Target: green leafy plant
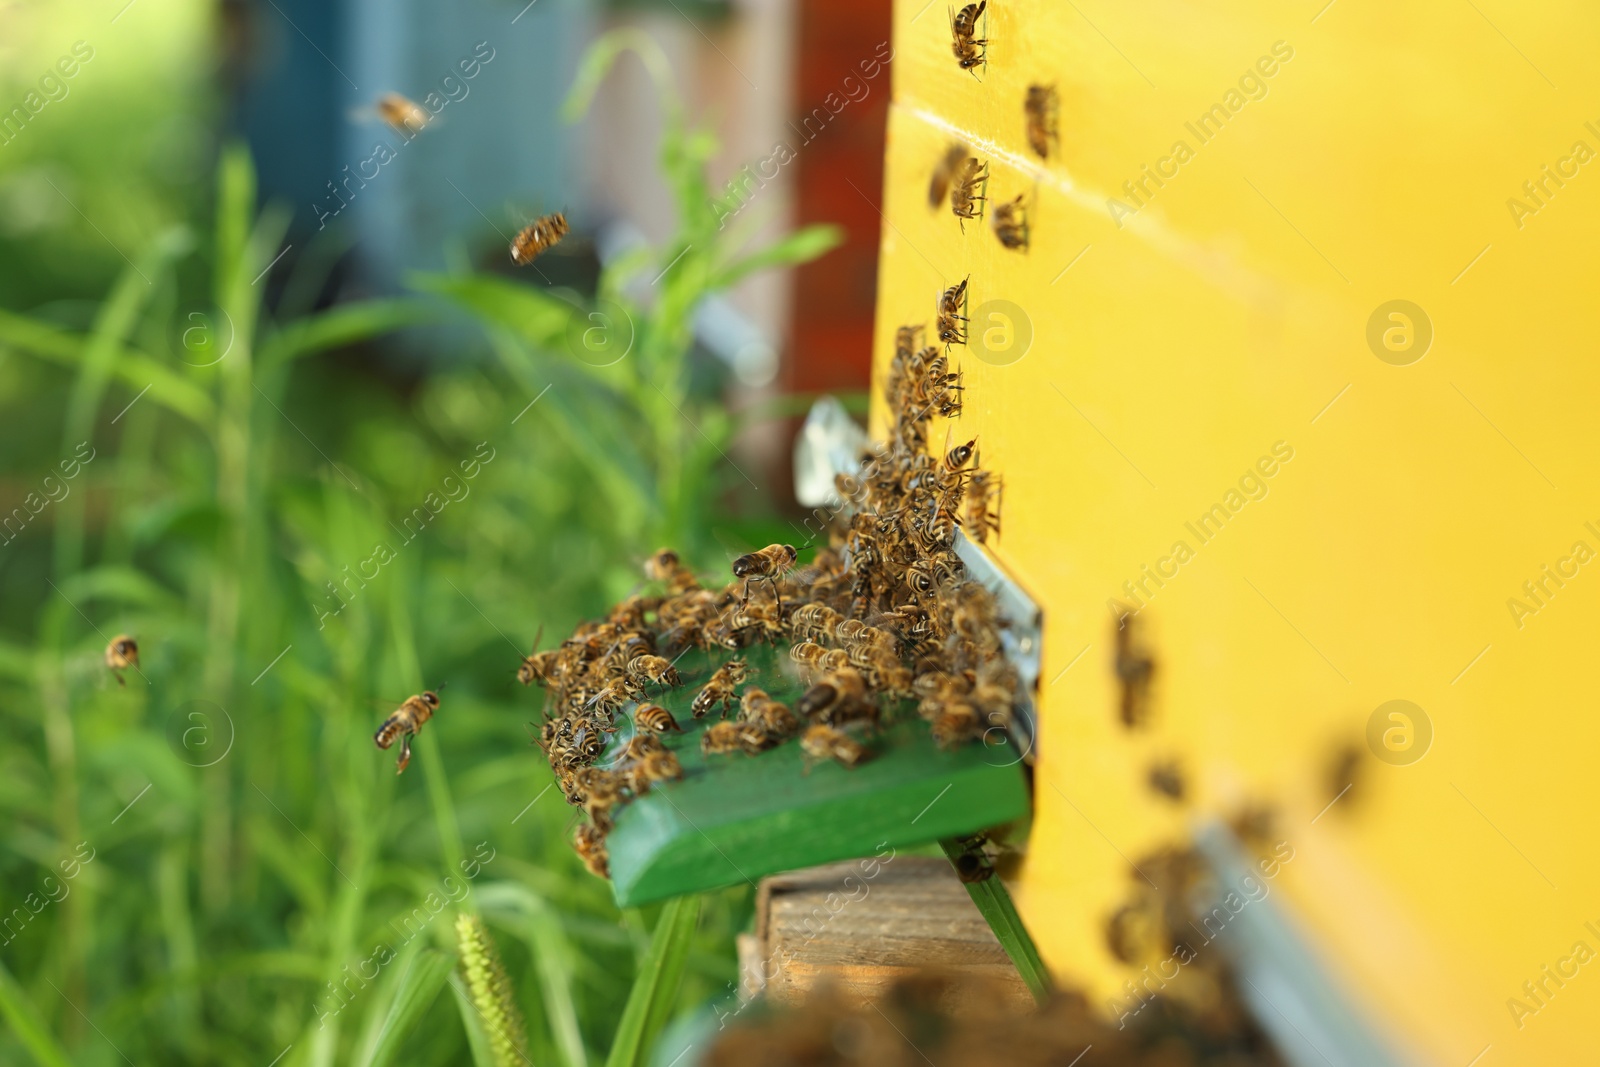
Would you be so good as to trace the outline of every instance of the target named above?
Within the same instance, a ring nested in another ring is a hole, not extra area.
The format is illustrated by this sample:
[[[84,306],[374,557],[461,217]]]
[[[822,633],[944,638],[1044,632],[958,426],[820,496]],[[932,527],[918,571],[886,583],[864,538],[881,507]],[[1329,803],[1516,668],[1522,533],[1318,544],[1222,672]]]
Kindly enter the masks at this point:
[[[843,240],[838,226],[809,226],[761,248],[747,249],[740,229],[721,225],[737,204],[712,189],[705,169],[720,147],[709,129],[690,125],[660,46],[637,29],[620,29],[604,35],[587,53],[562,113],[569,122],[584,116],[601,82],[624,55],[636,55],[653,79],[664,122],[659,165],[678,212],[675,233],[660,246],[635,248],[606,264],[593,299],[567,298],[492,276],[428,276],[415,279],[417,288],[449,298],[478,317],[508,372],[525,383],[530,395],[550,385],[559,400],[549,418],[580,461],[587,464],[614,515],[621,542],[630,546],[672,544],[692,553],[706,537],[704,518],[718,489],[716,473],[728,476],[726,449],[737,428],[714,394],[695,393],[688,370],[695,310],[707,295],[726,289],[759,270],[809,262]]]
[[[817,229],[750,253],[716,228],[704,166],[715,145],[685,124],[675,105],[662,153],[683,216],[675,240],[610,264],[596,295],[566,299],[487,275],[419,280],[478,318],[496,362],[456,361],[403,390],[323,356],[441,316],[440,302],[411,296],[295,313],[318,287],[315,263],[289,266],[284,301],[269,308],[261,276],[279,253],[287,217],[277,207],[259,211],[252,163],[237,146],[221,154],[206,232],[173,228],[140,247],[89,318],[0,309],[0,405],[27,448],[8,460],[23,482],[84,440],[97,451],[68,494],[0,550],[0,728],[15,742],[0,752],[0,899],[15,907],[81,841],[96,851],[69,891],[8,940],[0,982],[0,1063],[176,1062],[453,1063],[494,1054],[453,964],[452,909],[481,916],[495,930],[534,1062],[583,1067],[624,1046],[637,1063],[672,1011],[723,992],[736,973],[731,941],[751,913],[748,887],[668,907],[658,921],[614,907],[607,885],[584,872],[564,839],[569,815],[523,733],[530,706],[512,668],[541,623],[560,633],[614,598],[640,544],[703,539],[735,424],[690,373],[692,310],[702,297],[759,269],[816,255],[835,238]],[[372,745],[372,730],[401,697],[448,678],[452,682],[404,777]],[[566,344],[570,326],[617,306],[636,321],[634,350],[614,367],[589,366]],[[491,455],[465,498],[404,543],[395,529],[478,448]],[[117,687],[100,658],[110,635],[137,635],[142,663]],[[613,37],[583,68],[594,82],[631,43]],[[368,562],[381,541],[397,549],[374,578]]]

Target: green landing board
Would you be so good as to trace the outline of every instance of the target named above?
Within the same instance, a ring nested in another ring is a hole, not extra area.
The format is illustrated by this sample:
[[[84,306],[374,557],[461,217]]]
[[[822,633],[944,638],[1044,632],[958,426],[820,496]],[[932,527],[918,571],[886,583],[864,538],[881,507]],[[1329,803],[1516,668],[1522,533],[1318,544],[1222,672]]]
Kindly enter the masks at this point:
[[[691,651],[677,664],[686,684],[653,698],[672,712],[686,732],[662,738],[681,760],[685,779],[659,787],[623,808],[608,839],[614,896],[623,908],[756,880],[764,875],[877,853],[883,847],[903,848],[979,831],[1026,816],[1030,801],[1017,747],[998,732],[949,752],[939,749],[909,703],[897,710],[877,737],[864,738],[872,757],[854,769],[806,759],[796,739],[760,755],[701,755],[700,736],[718,714],[694,721],[688,706],[714,667],[728,657]],[[764,646],[743,652],[753,670],[747,686],[759,686],[791,707],[803,689],[791,665]],[[631,736],[631,727],[618,720],[619,731],[601,765]]]

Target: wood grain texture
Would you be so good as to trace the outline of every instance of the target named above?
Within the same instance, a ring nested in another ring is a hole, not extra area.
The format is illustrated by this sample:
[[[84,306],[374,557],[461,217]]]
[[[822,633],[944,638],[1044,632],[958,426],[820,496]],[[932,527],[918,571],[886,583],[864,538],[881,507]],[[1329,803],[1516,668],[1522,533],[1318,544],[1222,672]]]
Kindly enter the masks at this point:
[[[755,934],[741,941],[741,968],[747,993],[761,992],[778,1003],[795,1001],[821,982],[833,983],[851,997],[876,998],[894,981],[930,967],[992,982],[1005,1004],[1021,1011],[1033,1009],[1032,996],[990,928],[945,859],[900,855],[876,864],[876,877],[866,875],[872,867],[856,862],[838,863],[763,879],[758,897]]]

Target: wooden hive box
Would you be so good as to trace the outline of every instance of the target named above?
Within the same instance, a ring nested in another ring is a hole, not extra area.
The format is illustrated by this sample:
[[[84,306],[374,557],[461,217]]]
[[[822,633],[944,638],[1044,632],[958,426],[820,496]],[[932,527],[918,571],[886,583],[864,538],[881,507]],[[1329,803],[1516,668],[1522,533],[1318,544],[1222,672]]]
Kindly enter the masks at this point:
[[[880,382],[899,324],[932,320],[937,292],[969,276],[970,344],[951,348],[967,386],[957,439],[978,436],[984,465],[1005,475],[1003,534],[990,550],[1045,610],[1035,824],[1018,902],[1053,970],[1116,1008],[1133,973],[1109,954],[1104,931],[1142,855],[1257,803],[1276,809],[1276,836],[1293,852],[1269,887],[1327,976],[1401,1056],[1438,1063],[1575,1063],[1590,1059],[1600,982],[1574,977],[1600,942],[1600,856],[1580,840],[1600,812],[1590,661],[1600,622],[1600,494],[1600,362],[1593,357],[1592,297],[1600,278],[1600,119],[1590,47],[1600,31],[1600,9],[1568,0],[1527,9],[1499,2],[1145,4],[993,0],[982,18],[988,64],[971,74],[956,67],[945,6],[899,0],[875,350]],[[1022,196],[1032,235],[1026,250],[1004,249],[988,226],[928,205],[929,174],[952,141],[988,163],[990,204]],[[1136,728],[1123,724],[1115,616],[1128,610],[1155,667]],[[1023,104],[1029,85],[1053,85],[1059,95],[1059,141],[1042,162],[1026,143]],[[1147,786],[1152,764],[1179,764],[1187,794],[1176,804]]]

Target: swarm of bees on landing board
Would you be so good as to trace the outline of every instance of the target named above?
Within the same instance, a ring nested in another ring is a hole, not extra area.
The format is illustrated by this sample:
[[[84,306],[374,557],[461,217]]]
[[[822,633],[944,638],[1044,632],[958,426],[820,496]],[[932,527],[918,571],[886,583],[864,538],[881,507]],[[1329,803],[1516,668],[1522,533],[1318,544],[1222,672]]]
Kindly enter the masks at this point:
[[[979,541],[999,533],[1000,478],[979,468],[976,439],[929,454],[929,424],[935,413],[949,419],[961,414],[962,378],[937,344],[921,344],[927,326],[900,328],[884,391],[895,420],[889,440],[866,454],[859,469],[836,477],[841,505],[813,559],[801,566],[794,545],[771,545],[731,561],[731,582],[709,589],[672,549],[660,549],[643,564],[648,587],[617,604],[606,618],[585,622],[556,648],[532,652],[519,664],[518,680],[546,690],[546,704],[535,734],[569,803],[583,811],[574,847],[593,874],[609,876],[606,838],[621,807],[661,783],[683,778],[684,768],[661,738],[714,715],[699,733],[700,749],[710,758],[757,758],[783,744],[797,743],[809,765],[829,760],[849,770],[871,759],[871,738],[912,701],[940,747],[955,748],[1010,726],[1019,678],[1000,650],[1001,619],[991,592],[967,578],[952,545],[959,527]],[[808,686],[791,707],[769,694],[782,679],[764,679],[740,652],[760,642],[784,650]],[[685,685],[674,664],[691,649],[727,657],[686,703],[685,723],[660,703],[662,693]],[[964,281],[940,297],[937,330],[948,343],[964,343]],[[619,730],[624,716],[634,729]]]

